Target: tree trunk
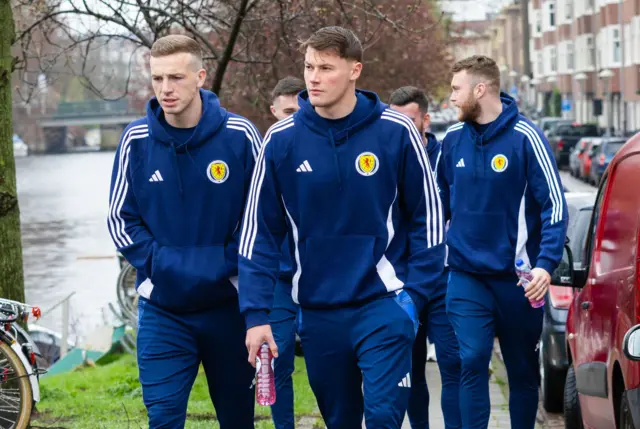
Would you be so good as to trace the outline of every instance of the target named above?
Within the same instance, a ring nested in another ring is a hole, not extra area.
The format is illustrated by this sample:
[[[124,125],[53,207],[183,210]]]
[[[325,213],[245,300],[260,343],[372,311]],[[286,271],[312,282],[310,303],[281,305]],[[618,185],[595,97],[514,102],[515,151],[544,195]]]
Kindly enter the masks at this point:
[[[237,39],[244,20],[246,15],[249,0],[242,0],[230,34],[227,45],[219,61],[218,62],[211,89],[216,94],[220,95],[220,92],[226,70],[230,62]]]
[[[13,58],[11,50],[15,35],[11,4],[11,0],[0,0],[0,297],[18,300],[24,300],[24,285],[19,211],[16,187],[16,174],[12,140],[13,131],[12,124],[12,117],[11,80],[13,65]]]

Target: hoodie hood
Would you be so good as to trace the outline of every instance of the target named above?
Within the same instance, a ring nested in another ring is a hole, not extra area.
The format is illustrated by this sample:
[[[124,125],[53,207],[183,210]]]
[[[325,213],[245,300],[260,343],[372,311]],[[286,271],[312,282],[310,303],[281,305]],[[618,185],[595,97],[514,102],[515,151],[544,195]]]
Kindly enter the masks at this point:
[[[202,115],[190,138],[187,141],[179,142],[172,138],[163,125],[161,121],[161,117],[164,113],[158,100],[154,96],[147,104],[146,109],[147,119],[149,126],[149,133],[153,140],[160,142],[171,149],[173,166],[178,173],[177,176],[178,184],[181,195],[183,192],[183,186],[177,158],[179,154],[185,153],[196,167],[198,167],[189,151],[195,149],[209,140],[221,129],[227,118],[228,114],[226,110],[220,106],[218,97],[211,91],[200,89],[199,92],[202,102]]]
[[[367,91],[356,89],[356,95],[357,101],[354,110],[345,117],[337,120],[331,120],[321,117],[310,102],[307,90],[302,91],[298,96],[298,102],[301,109],[296,113],[296,117],[306,126],[314,132],[322,136],[326,136],[333,149],[336,178],[341,190],[342,188],[342,179],[338,159],[338,153],[337,146],[348,143],[349,136],[356,133],[378,119],[386,107],[381,103],[377,94]]]
[[[147,103],[146,110],[146,114],[149,125],[149,132],[155,140],[159,141],[174,148],[176,152],[180,152],[195,148],[209,140],[220,128],[226,121],[228,114],[226,110],[220,106],[218,97],[211,91],[200,89],[199,94],[201,98],[203,108],[202,115],[191,137],[186,142],[178,142],[173,139],[165,129],[161,121],[161,115],[163,115],[162,107],[155,96]]]
[[[519,113],[516,101],[506,93],[501,92],[500,97],[502,104],[502,111],[499,115],[481,135],[477,132],[473,124],[467,123],[465,127],[471,134],[475,143],[475,148],[473,152],[474,160],[473,158],[474,178],[482,178],[486,177],[487,164],[486,159],[486,145],[490,144],[504,132],[512,128],[514,123],[518,120]]]
[[[352,135],[376,120],[386,108],[375,93],[368,91],[356,89],[357,102],[355,108],[348,116],[348,122],[346,126],[339,130],[335,129],[335,121],[329,120],[322,117],[316,112],[314,106],[309,102],[309,98],[307,90],[302,91],[298,96],[298,101],[300,109],[296,116],[308,127],[317,133],[331,138],[337,145],[344,143],[348,140],[349,135]]]
[[[469,128],[476,137],[476,143],[484,144],[485,142],[489,142],[495,137],[507,129],[510,128],[512,123],[517,120],[519,113],[516,101],[512,97],[501,91],[500,96],[502,104],[502,111],[498,117],[494,120],[482,135],[478,134],[474,127],[470,124]]]
[[[428,156],[431,158],[432,155],[437,154],[437,153],[440,149],[440,144],[434,134],[430,133],[431,132],[426,132],[425,135],[427,140],[427,144],[426,148]]]

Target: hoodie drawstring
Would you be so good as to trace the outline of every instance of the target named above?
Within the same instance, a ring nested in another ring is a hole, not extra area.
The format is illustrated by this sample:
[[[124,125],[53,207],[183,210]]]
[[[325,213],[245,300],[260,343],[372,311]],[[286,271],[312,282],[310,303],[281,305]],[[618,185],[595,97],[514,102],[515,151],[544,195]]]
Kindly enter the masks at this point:
[[[333,152],[334,162],[336,169],[338,181],[338,184],[341,190],[341,177],[338,159],[336,146],[332,131],[333,130],[329,129],[329,138],[333,148]]]
[[[177,177],[180,194],[183,195],[183,186],[181,178],[181,174],[179,168],[179,166],[177,160],[177,155],[176,151],[175,146],[174,144],[171,144],[172,160],[174,170],[176,173],[176,177]]]

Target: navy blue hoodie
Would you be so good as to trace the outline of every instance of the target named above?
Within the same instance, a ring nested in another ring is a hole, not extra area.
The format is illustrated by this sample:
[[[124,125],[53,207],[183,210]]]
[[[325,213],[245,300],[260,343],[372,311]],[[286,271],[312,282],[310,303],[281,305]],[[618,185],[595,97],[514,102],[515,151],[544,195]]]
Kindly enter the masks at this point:
[[[532,266],[542,268],[550,273],[554,271],[562,257],[568,217],[562,184],[548,143],[542,132],[526,118],[519,114],[515,101],[502,92],[502,113],[480,136],[471,123],[458,123],[449,128],[444,138],[441,159],[438,165],[437,178],[447,218],[451,220],[446,239],[449,249],[448,262],[450,269],[483,275],[514,275],[515,259],[522,258]]]
[[[115,157],[111,183],[108,228],[116,247],[137,270],[137,288],[140,295],[161,307],[179,313],[206,309],[237,296],[237,251],[241,218],[255,160],[261,144],[261,138],[257,130],[248,120],[228,112],[220,106],[218,99],[212,92],[200,90],[203,106],[202,116],[191,137],[185,142],[175,142],[161,123],[162,110],[156,98],[151,99],[147,106],[147,115],[126,127]]]
[[[441,204],[434,178],[419,133],[409,118],[389,109],[371,92],[357,91],[358,99],[355,109],[344,121],[328,121],[317,115],[304,90],[299,97],[300,110],[296,114],[277,123],[267,133],[256,165],[243,222],[239,261],[240,307],[246,318],[247,328],[268,323],[279,259],[279,244],[288,231],[294,266],[291,297],[304,308],[338,308],[357,305],[382,296],[394,294],[405,288],[419,299],[425,299],[427,284],[435,282],[444,267],[444,229]],[[402,222],[408,224],[408,234],[395,234]],[[388,252],[392,248],[400,248],[403,252]]]
[[[426,147],[427,153],[431,167],[434,172],[437,171],[437,166],[439,159],[441,155],[441,143],[437,139],[434,134],[427,132],[425,135],[427,139],[427,145]]]

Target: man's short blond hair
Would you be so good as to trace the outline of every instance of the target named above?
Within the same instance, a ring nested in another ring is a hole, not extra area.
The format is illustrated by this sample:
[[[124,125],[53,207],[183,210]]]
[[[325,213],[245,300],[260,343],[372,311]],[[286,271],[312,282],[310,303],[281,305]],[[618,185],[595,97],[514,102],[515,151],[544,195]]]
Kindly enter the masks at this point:
[[[202,67],[202,51],[198,43],[193,39],[184,35],[169,35],[160,38],[153,43],[151,50],[151,57],[162,57],[180,53],[187,53],[194,56],[199,67]]]

